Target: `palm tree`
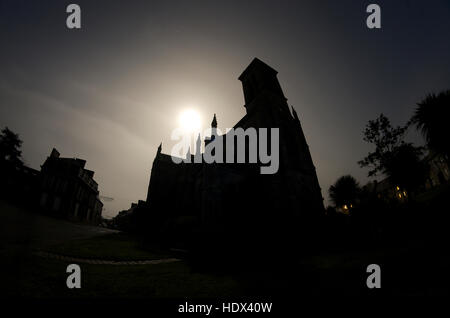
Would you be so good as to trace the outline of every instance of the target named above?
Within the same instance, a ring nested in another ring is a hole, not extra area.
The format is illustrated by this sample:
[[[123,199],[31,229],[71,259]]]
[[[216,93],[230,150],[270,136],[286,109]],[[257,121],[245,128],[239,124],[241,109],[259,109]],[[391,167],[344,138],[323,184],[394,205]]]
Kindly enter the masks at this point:
[[[428,148],[443,156],[448,160],[450,157],[450,143],[448,142],[448,138],[450,131],[450,124],[447,114],[450,107],[450,90],[439,93],[438,95],[434,94],[430,94],[418,104],[418,106],[411,120],[421,132],[425,138]]]
[[[341,177],[336,181],[334,185],[330,186],[329,191],[329,195],[332,201],[336,207],[344,207],[344,209],[349,209],[355,204],[361,189],[358,183],[355,178],[350,175],[346,175]]]

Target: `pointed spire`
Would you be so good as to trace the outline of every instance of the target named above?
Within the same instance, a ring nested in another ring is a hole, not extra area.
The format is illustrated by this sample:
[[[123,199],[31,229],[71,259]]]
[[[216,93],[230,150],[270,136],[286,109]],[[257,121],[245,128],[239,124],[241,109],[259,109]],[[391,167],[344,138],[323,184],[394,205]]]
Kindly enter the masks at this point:
[[[185,162],[190,163],[191,163],[191,148],[190,145],[186,154],[186,157]]]
[[[215,113],[211,124],[211,128],[217,128],[217,122],[216,115]]]
[[[160,154],[162,150],[162,142],[161,142],[158,148],[157,153],[158,154]]]

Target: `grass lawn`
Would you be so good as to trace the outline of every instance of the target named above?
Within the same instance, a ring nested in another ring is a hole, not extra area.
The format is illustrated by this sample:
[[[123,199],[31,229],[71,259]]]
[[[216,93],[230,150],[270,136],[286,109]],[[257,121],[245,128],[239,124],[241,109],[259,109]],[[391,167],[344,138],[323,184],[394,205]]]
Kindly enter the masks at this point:
[[[428,279],[416,282],[408,279],[416,274],[414,267],[409,270],[403,266],[417,255],[414,251],[407,252],[396,249],[388,253],[363,252],[351,253],[328,253],[308,257],[297,263],[286,266],[293,260],[289,257],[280,259],[280,267],[270,273],[256,268],[245,273],[219,274],[212,271],[198,272],[186,261],[153,265],[101,265],[81,264],[81,289],[68,289],[66,285],[68,261],[48,259],[30,255],[18,259],[8,273],[9,278],[3,290],[7,292],[6,296],[47,299],[133,299],[148,298],[157,299],[208,298],[217,299],[229,297],[236,299],[258,296],[267,297],[305,295],[322,297],[339,295],[353,297],[357,295],[367,295],[372,292],[365,285],[367,276],[366,267],[370,263],[380,264],[384,270],[383,275],[384,293],[398,295],[421,295],[425,293],[438,294],[442,292],[442,284],[430,284]],[[141,251],[131,238],[121,234],[115,234],[84,240],[77,240],[52,247],[51,252],[61,252],[71,256],[121,260],[126,259],[136,259],[161,258],[168,255]],[[448,261],[439,268],[448,266]]]
[[[25,255],[14,262],[7,290],[7,297],[46,298],[52,299],[57,298],[65,299],[80,298],[144,298],[221,297],[242,295],[243,291],[241,284],[234,278],[229,275],[217,275],[209,273],[194,272],[186,261],[152,265],[102,265],[80,264],[82,289],[69,289],[65,286],[68,275],[66,269],[70,262],[61,260],[49,259],[31,255]],[[174,256],[160,251],[147,251],[139,248],[138,242],[133,238],[125,234],[117,233],[85,239],[73,240],[43,249],[52,253],[81,258],[122,261],[131,260],[146,260],[167,258]]]
[[[54,245],[44,249],[45,251],[66,256],[76,257],[90,259],[95,259],[119,261],[152,260],[173,257],[166,252],[154,250],[145,250],[140,247],[137,240],[124,233],[115,233],[91,238],[87,239],[73,240],[62,244]]]
[[[430,252],[421,246],[393,246],[389,249],[380,251],[370,250],[365,251],[329,252],[306,256],[296,260],[294,253],[276,260],[277,267],[270,270],[265,267],[257,265],[253,268],[231,273],[226,270],[218,272],[212,269],[202,270],[185,261],[170,263],[147,265],[107,265],[81,264],[81,289],[68,289],[66,285],[68,261],[38,257],[31,254],[26,239],[18,239],[14,237],[0,247],[0,256],[5,266],[2,291],[8,297],[51,299],[123,299],[150,298],[154,299],[193,298],[211,298],[216,299],[228,297],[238,299],[247,296],[287,296],[291,297],[305,295],[322,297],[340,295],[352,297],[372,293],[366,286],[366,268],[368,264],[379,264],[383,269],[383,292],[395,295],[405,295],[440,294],[446,285],[440,282],[439,273],[448,268],[450,260],[442,255]],[[93,259],[120,261],[147,260],[175,257],[166,251],[141,249],[137,240],[123,233],[116,233],[80,239],[72,239],[81,233],[75,231],[71,239],[64,238],[63,243],[41,246],[44,251],[71,257]],[[54,231],[47,235],[52,237],[58,232]],[[420,277],[411,282],[409,277]],[[418,263],[416,267],[404,266]],[[58,222],[52,228],[59,229]],[[262,257],[260,262],[265,262],[266,258]],[[238,264],[242,260],[234,259]],[[45,225],[53,224],[49,221]],[[433,262],[426,261],[433,258]]]
[[[194,273],[185,262],[151,265],[118,266],[114,265],[96,265],[80,264],[81,270],[81,289],[67,289],[66,284],[67,275],[66,270],[68,263],[62,261],[32,257],[29,261],[29,265],[20,272],[20,278],[9,292],[9,296],[16,297],[49,298],[165,298],[198,297],[215,297],[238,296],[242,294],[241,288],[236,280],[228,276],[219,276],[208,274]]]
[[[155,249],[151,250],[141,249],[137,240],[123,233],[103,234],[99,236],[98,228],[86,228],[57,220],[42,218],[15,210],[10,214],[6,208],[2,213],[11,221],[3,224],[8,231],[0,231],[0,235],[3,239],[0,251],[3,279],[1,293],[13,298],[66,299],[171,298],[210,298],[217,299],[227,297],[238,299],[247,296],[287,296],[291,297],[312,296],[322,297],[340,295],[351,297],[374,293],[366,287],[367,264],[379,264],[383,270],[383,292],[394,295],[405,295],[441,294],[447,286],[441,276],[449,266],[450,259],[440,250],[430,250],[421,245],[391,245],[389,249],[360,251],[328,252],[296,258],[296,251],[276,259],[269,253],[262,256],[259,262],[250,268],[241,265],[243,260],[230,258],[242,271],[215,270],[206,266],[203,270],[186,261],[148,265],[107,265],[81,264],[81,289],[68,289],[66,285],[68,261],[43,258],[30,253],[36,245],[30,245],[29,241],[54,243],[37,246],[45,251],[70,257],[119,261],[148,260],[174,257],[171,253]],[[276,267],[268,269],[267,264],[268,257],[276,261]],[[86,236],[91,234],[91,238],[73,239]]]

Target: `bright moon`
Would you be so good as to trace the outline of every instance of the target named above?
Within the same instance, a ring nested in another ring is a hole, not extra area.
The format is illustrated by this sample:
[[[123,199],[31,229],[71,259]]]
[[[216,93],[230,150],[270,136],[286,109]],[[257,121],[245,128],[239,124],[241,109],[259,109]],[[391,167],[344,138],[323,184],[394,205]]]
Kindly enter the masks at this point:
[[[179,117],[179,124],[181,128],[188,132],[195,132],[200,130],[201,126],[201,121],[199,113],[194,110],[190,109],[182,112]]]

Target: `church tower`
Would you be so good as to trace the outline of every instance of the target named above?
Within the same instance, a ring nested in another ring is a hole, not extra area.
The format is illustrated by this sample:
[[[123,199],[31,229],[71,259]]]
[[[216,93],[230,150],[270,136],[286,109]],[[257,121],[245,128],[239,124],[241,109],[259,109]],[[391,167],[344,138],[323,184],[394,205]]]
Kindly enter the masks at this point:
[[[289,114],[289,109],[284,94],[277,78],[277,74],[278,72],[260,60],[255,58],[238,78],[242,83],[246,111],[247,115],[251,115],[254,113],[270,115],[278,117],[280,111],[285,116]]]
[[[323,200],[315,168],[305,136],[298,115],[293,108],[291,113],[288,103],[277,77],[278,72],[260,60],[255,58],[239,77],[243,87],[246,115],[234,127],[241,127],[245,129],[249,127],[260,128],[279,128],[279,136],[280,166],[279,173],[283,183],[292,185],[286,191],[290,193],[294,209],[317,211],[323,211]]]

